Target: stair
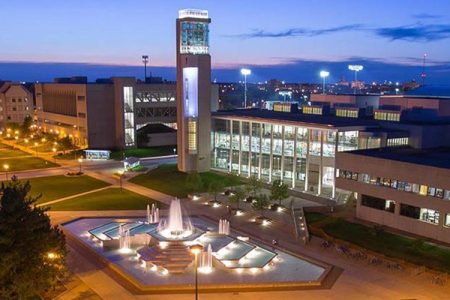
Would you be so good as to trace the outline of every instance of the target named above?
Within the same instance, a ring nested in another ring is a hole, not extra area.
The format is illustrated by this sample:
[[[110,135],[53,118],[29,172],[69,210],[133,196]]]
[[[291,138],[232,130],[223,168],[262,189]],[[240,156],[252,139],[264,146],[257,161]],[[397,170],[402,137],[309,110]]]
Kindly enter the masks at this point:
[[[140,261],[144,261],[147,266],[154,265],[167,269],[168,272],[174,274],[184,273],[186,269],[192,262],[193,258],[187,247],[181,242],[169,242],[167,246],[163,249],[156,245],[150,247],[146,246],[142,248],[137,251],[140,256]]]

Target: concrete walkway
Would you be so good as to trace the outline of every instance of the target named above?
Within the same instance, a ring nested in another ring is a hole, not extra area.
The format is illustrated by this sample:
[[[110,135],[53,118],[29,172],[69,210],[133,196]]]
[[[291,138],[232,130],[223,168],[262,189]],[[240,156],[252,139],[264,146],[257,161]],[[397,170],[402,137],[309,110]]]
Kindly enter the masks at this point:
[[[114,187],[117,187],[115,186],[107,186],[102,188],[96,189],[89,191],[73,195],[62,198],[61,198],[36,205],[37,207],[45,206],[60,202],[64,201],[78,197],[90,194],[104,190]]]

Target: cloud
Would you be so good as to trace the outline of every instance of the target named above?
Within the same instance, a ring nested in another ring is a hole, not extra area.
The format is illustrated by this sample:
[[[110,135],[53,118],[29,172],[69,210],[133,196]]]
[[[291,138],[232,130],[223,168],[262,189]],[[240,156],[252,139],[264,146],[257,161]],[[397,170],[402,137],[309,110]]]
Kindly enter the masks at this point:
[[[419,13],[421,14],[416,14],[412,15],[413,18],[418,19],[438,19],[442,17],[441,15],[430,14],[426,13]]]
[[[425,42],[436,41],[444,39],[450,38],[450,25],[431,25],[418,24],[414,25],[393,27],[389,27],[379,28],[374,30],[375,34],[381,37],[387,38],[391,40],[391,41],[400,40],[415,42]]]
[[[234,35],[231,37],[237,37],[245,39],[260,38],[277,38],[294,37],[303,36],[310,37],[324,35],[334,33],[359,30],[363,28],[361,24],[350,24],[346,25],[321,29],[294,28],[290,28],[282,31],[272,32],[267,31],[260,29],[255,29],[249,33]]]

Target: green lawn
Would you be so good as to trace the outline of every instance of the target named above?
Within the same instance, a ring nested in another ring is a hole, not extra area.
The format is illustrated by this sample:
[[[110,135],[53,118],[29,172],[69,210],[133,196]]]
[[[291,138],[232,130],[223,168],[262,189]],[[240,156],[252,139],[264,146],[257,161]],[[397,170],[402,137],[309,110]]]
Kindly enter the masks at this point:
[[[418,265],[423,265],[433,269],[446,272],[450,272],[450,249],[425,242],[421,240],[398,235],[381,230],[375,230],[374,228],[359,224],[349,222],[345,220],[313,213],[307,213],[306,218],[312,221],[309,225],[314,228],[320,228],[327,234],[335,238],[349,242],[364,248],[381,253],[387,256],[408,261]]]
[[[29,154],[17,149],[14,149],[8,145],[0,144],[0,160],[4,161],[2,160],[5,158],[12,158],[22,156],[27,156],[31,154]]]
[[[159,165],[159,167],[144,174],[139,175],[130,179],[130,182],[141,185],[145,187],[159,191],[166,194],[182,198],[187,196],[189,192],[185,185],[187,174],[177,170],[177,166],[173,164]],[[203,184],[203,189],[198,192],[205,192],[210,182],[215,180],[223,182],[225,186],[230,186],[239,184],[241,182],[236,182],[236,179],[229,176],[208,172],[200,173]]]
[[[62,176],[57,176],[41,177],[28,179],[31,186],[31,195],[36,196],[42,193],[42,197],[38,199],[37,203],[42,203],[65,197],[89,191],[107,186],[110,184],[85,175],[71,177],[60,175]]]
[[[125,152],[125,157],[151,157],[158,156],[173,155],[174,153],[173,149],[175,148],[176,150],[176,146],[163,146],[159,147],[143,148],[138,148],[126,149]],[[124,159],[123,158],[123,151],[116,151],[111,153],[111,159],[120,160]]]
[[[56,204],[51,205],[51,210],[73,211],[92,210],[145,210],[147,205],[154,203],[159,207],[164,206],[161,203],[149,198],[127,190],[118,188],[111,188],[104,190],[67,200],[55,203]]]
[[[9,170],[10,172],[19,171],[48,168],[55,167],[59,166],[59,165],[52,162],[47,161],[37,157],[29,156],[31,157],[16,158],[12,158],[14,157],[4,159],[0,159],[0,163],[3,165],[4,164],[8,164],[9,166]]]

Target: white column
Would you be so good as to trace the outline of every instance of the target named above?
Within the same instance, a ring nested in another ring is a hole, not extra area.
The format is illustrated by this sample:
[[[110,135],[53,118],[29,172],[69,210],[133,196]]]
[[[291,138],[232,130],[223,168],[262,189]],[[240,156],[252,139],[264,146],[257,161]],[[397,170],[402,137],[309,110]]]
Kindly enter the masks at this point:
[[[242,148],[242,121],[239,121],[239,147],[238,164],[238,174],[241,175],[241,166]]]
[[[259,154],[258,171],[258,177],[259,181],[261,179],[262,159],[262,140],[263,136],[262,132],[263,128],[262,123],[259,123],[260,127],[260,131],[259,138],[260,138],[259,143]]]
[[[252,157],[252,122],[249,122],[249,143],[248,164],[248,177],[252,176],[251,175]]]
[[[307,144],[306,155],[306,159],[305,164],[306,162],[305,169],[305,183],[304,190],[307,191],[309,190],[309,165],[310,159],[309,155],[310,149],[310,141],[311,129],[307,129],[307,135],[306,133],[307,139]]]
[[[284,159],[285,141],[285,127],[283,124],[282,129],[282,133],[281,141],[282,139],[281,160],[280,168],[281,172],[280,179],[283,183],[284,173]]]
[[[233,154],[233,120],[230,120],[230,142],[229,159],[229,171],[231,174],[232,170]]]
[[[319,170],[318,189],[318,193],[316,194],[320,195],[322,193],[323,167],[323,141],[324,131],[322,130],[320,130],[320,157]]]
[[[338,137],[339,135],[337,130],[335,133],[335,153],[334,162],[333,179],[332,194],[332,198],[335,199],[336,195],[336,179],[337,175],[336,160],[337,155],[338,151]]]
[[[270,154],[269,171],[269,183],[272,182],[272,178],[273,160],[273,124],[271,124],[270,143]]]
[[[297,140],[298,128],[296,127],[294,127],[294,149],[293,158],[292,177],[292,187],[294,190],[296,183],[296,172],[297,154]]]

